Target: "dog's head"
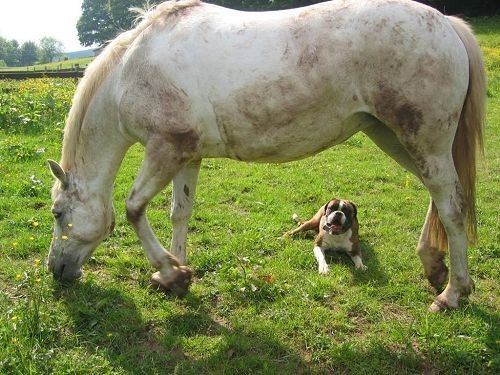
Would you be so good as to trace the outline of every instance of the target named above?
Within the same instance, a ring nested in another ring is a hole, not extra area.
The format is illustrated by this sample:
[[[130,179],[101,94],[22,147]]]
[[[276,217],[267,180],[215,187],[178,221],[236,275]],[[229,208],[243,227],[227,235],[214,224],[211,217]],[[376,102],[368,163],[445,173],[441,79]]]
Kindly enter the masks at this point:
[[[328,234],[336,235],[344,233],[352,226],[353,222],[357,220],[357,208],[355,204],[347,200],[333,199],[326,204],[324,208],[324,213],[325,219],[323,228]]]

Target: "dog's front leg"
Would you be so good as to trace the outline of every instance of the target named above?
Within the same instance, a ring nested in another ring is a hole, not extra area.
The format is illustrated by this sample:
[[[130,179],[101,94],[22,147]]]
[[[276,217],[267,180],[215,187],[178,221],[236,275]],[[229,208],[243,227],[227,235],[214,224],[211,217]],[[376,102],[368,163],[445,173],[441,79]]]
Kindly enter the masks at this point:
[[[319,246],[315,246],[313,250],[313,251],[318,263],[318,272],[321,274],[327,274],[329,270],[328,266],[326,262],[324,254],[324,250]]]
[[[348,254],[354,263],[356,269],[365,270],[367,270],[367,266],[364,265],[360,256],[358,255],[353,255],[349,253]]]

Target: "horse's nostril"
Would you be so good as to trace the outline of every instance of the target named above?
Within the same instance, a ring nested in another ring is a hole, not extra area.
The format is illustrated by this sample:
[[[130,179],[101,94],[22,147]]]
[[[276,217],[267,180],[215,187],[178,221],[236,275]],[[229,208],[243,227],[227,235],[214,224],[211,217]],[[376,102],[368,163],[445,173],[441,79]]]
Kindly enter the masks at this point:
[[[64,272],[65,267],[66,267],[65,263],[62,263],[62,264],[54,266],[52,271],[54,278],[59,279],[61,279]]]

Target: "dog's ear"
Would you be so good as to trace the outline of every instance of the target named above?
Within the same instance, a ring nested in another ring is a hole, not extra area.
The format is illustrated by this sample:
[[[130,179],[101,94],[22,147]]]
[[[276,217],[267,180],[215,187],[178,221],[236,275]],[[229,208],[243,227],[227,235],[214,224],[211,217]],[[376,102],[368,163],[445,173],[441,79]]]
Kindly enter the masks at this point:
[[[357,220],[357,206],[351,201],[348,202],[352,205],[353,209],[353,218],[356,218]]]
[[[328,204],[331,202],[329,201],[324,205],[323,210],[323,215],[325,215],[327,211],[328,208]]]

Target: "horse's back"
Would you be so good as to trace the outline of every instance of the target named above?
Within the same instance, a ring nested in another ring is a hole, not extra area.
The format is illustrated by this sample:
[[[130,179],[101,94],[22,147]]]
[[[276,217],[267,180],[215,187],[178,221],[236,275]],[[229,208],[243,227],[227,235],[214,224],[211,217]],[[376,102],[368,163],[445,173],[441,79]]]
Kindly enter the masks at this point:
[[[447,114],[446,105],[457,107],[463,102],[468,82],[467,55],[458,37],[445,17],[435,10],[410,1],[356,1],[352,0],[323,3],[297,9],[273,12],[240,12],[205,3],[188,9],[181,14],[155,26],[136,41],[133,49],[124,62],[122,75],[124,107],[136,117],[147,116],[178,133],[192,127],[200,135],[206,156],[228,156],[246,160],[281,161],[307,156],[340,141],[362,128],[348,121],[357,113],[369,113],[386,122],[393,123],[408,109],[412,109],[410,121],[430,122]],[[299,139],[303,140],[296,149],[291,148]],[[404,124],[407,128],[416,124]]]

